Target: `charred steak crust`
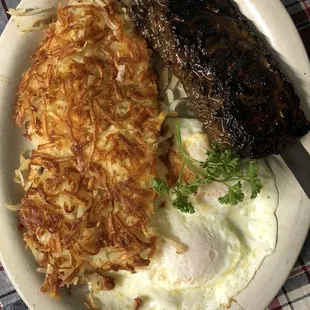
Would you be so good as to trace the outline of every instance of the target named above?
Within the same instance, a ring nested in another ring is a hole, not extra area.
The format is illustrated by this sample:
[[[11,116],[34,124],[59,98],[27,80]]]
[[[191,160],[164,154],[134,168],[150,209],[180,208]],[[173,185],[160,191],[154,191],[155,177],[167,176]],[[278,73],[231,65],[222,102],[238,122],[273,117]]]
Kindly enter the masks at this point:
[[[189,97],[191,110],[202,123],[211,140],[216,140],[230,147],[243,157],[260,158],[273,154],[277,154],[289,148],[293,143],[310,130],[310,123],[299,106],[299,99],[292,86],[277,67],[267,50],[253,32],[248,23],[229,0],[134,0],[131,10],[131,16],[137,27],[155,50],[159,52],[166,65],[170,66],[174,74],[180,79]]]

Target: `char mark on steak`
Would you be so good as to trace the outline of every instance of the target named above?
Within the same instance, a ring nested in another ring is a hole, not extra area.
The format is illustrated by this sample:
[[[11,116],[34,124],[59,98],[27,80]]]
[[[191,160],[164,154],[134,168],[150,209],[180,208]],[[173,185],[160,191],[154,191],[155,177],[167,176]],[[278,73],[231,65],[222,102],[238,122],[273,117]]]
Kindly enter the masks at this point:
[[[230,147],[243,157],[260,158],[273,154],[277,154],[289,148],[293,143],[310,130],[310,125],[299,105],[299,99],[292,86],[278,68],[265,47],[253,32],[247,21],[229,0],[134,0],[131,10],[131,16],[140,32],[160,55],[166,64],[181,81],[188,95],[190,103],[190,108],[197,118],[203,123],[203,127],[211,140],[218,141],[224,145]]]

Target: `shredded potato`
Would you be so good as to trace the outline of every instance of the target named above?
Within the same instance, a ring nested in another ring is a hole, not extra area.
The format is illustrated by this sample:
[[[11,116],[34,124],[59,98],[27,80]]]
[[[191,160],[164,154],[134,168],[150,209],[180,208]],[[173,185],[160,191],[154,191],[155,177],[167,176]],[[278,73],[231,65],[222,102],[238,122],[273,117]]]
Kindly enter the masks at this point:
[[[155,251],[156,239],[149,226],[149,219],[153,212],[153,202],[156,196],[151,187],[151,180],[156,174],[156,155],[159,133],[166,114],[160,113],[155,75],[149,70],[149,57],[145,41],[133,31],[127,32],[134,27],[121,15],[123,11],[119,2],[85,1],[70,1],[68,6],[58,8],[57,21],[49,25],[42,42],[33,57],[33,65],[24,75],[18,91],[18,100],[15,106],[15,120],[18,126],[25,126],[25,135],[36,146],[27,162],[27,178],[23,177],[25,162],[16,175],[26,190],[19,213],[21,223],[25,228],[24,240],[37,260],[40,272],[47,274],[41,291],[57,298],[57,288],[87,281],[85,274],[97,274],[97,271],[126,270],[134,272],[136,267],[147,266]],[[112,279],[99,278],[95,289],[113,289]]]
[[[23,32],[27,32],[41,30],[47,27],[51,22],[55,20],[56,16],[56,10],[55,6],[47,9],[37,8],[31,8],[27,9],[23,8],[13,9],[9,9],[7,13],[12,16],[16,17],[19,29]]]
[[[9,204],[5,204],[5,207],[10,210],[12,211],[16,211],[15,212],[20,210],[22,206],[22,204],[11,205]]]
[[[53,7],[51,8],[46,9],[34,8],[27,9],[23,8],[15,9],[10,8],[7,13],[12,16],[29,16],[36,15],[41,13],[45,13],[48,15],[55,15],[55,13],[56,9]]]

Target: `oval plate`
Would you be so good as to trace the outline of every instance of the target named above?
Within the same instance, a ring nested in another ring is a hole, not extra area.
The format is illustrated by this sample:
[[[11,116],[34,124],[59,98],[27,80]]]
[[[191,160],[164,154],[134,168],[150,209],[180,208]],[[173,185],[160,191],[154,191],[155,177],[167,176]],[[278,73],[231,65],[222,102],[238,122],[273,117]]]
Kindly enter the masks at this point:
[[[0,193],[0,233],[1,237],[0,250],[0,258],[14,286],[30,309],[61,310],[65,309],[70,310],[84,309],[81,292],[76,289],[71,297],[64,293],[60,301],[48,297],[39,292],[44,277],[36,272],[36,264],[30,252],[24,249],[24,243],[18,228],[19,223],[18,216],[4,207],[5,203],[13,204],[19,202],[22,194],[20,188],[13,181],[14,170],[19,166],[19,153],[27,148],[27,143],[22,137],[23,131],[16,128],[12,118],[13,108],[16,98],[16,91],[22,74],[30,65],[30,56],[36,49],[42,36],[42,32],[20,33],[18,21],[13,17],[8,24],[0,39],[0,180],[1,184]],[[296,260],[308,231],[310,222],[310,202],[302,190],[290,171],[279,156],[272,156],[267,160],[275,175],[280,197],[277,215],[279,227],[277,248],[274,254],[266,258],[254,279],[246,289],[235,298],[239,304],[233,302],[232,309],[260,310],[265,309],[284,283]],[[242,12],[253,22],[261,36],[265,37],[275,58],[286,75],[294,84],[297,92],[302,100],[302,107],[310,119],[310,64],[304,47],[297,31],[287,12],[279,0],[236,0]],[[31,8],[35,7],[48,8],[56,4],[57,0],[23,0],[20,7]],[[301,140],[304,146],[310,151],[310,134]]]

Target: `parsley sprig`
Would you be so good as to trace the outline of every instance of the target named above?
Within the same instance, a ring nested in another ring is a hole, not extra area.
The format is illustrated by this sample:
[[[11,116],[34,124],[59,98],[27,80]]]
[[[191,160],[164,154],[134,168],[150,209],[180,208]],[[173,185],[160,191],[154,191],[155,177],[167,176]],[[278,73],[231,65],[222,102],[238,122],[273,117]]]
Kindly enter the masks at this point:
[[[194,213],[195,209],[189,199],[190,195],[197,193],[198,189],[201,184],[209,184],[216,182],[226,185],[228,190],[227,194],[218,198],[221,204],[235,205],[243,201],[245,196],[243,190],[242,182],[246,182],[250,185],[251,191],[251,199],[255,199],[263,187],[258,177],[258,165],[256,161],[242,161],[238,155],[231,150],[223,150],[217,142],[212,143],[211,150],[206,152],[207,157],[204,162],[199,161],[189,156],[184,149],[181,138],[181,134],[180,123],[176,124],[176,141],[182,157],[182,164],[177,183],[170,189],[166,181],[160,178],[154,178],[152,182],[153,189],[160,195],[170,194],[171,190],[175,196],[172,203],[174,207],[185,213]],[[196,174],[195,180],[190,184],[182,182],[183,172],[186,166]]]

